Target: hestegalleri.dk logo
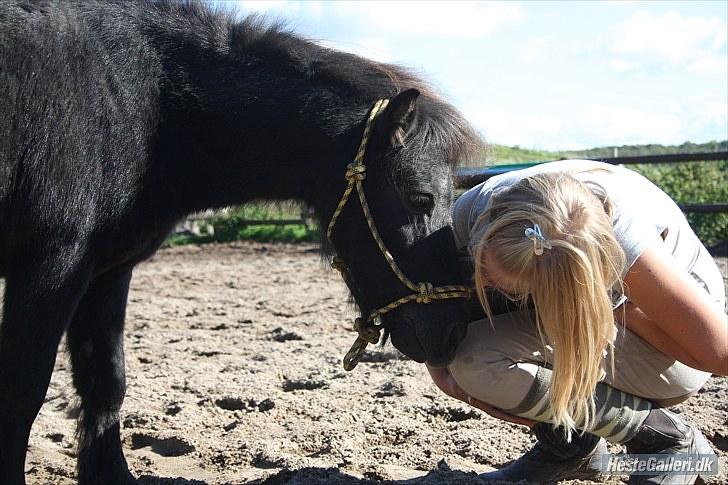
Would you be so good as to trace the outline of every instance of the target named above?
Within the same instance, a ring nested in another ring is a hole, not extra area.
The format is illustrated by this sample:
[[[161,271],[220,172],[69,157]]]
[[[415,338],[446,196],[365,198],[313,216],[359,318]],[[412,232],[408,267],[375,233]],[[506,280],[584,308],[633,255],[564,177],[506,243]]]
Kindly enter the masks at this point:
[[[714,475],[718,473],[719,465],[717,456],[710,454],[606,454],[600,456],[599,466],[604,473],[615,475],[646,475],[663,474],[686,475]]]

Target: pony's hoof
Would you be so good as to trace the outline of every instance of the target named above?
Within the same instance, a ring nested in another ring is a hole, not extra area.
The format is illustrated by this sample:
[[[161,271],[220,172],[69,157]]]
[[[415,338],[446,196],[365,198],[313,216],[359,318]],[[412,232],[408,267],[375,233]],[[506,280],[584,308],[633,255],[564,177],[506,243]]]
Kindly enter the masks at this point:
[[[105,470],[98,473],[85,473],[80,476],[79,477],[78,485],[139,485],[139,481],[134,477],[128,469],[124,468],[125,469],[118,470],[114,473],[109,470]]]

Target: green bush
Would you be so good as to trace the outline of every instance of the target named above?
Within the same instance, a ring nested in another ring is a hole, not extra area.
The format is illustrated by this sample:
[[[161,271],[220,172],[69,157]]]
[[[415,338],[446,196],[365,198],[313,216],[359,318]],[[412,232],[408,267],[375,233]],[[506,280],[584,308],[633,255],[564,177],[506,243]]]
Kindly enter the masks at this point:
[[[630,168],[641,173],[667,193],[678,203],[695,204],[728,203],[728,161],[711,161],[709,162],[692,162],[652,165],[629,165]],[[705,245],[713,246],[720,242],[728,240],[728,213],[688,213],[687,218],[691,226]]]

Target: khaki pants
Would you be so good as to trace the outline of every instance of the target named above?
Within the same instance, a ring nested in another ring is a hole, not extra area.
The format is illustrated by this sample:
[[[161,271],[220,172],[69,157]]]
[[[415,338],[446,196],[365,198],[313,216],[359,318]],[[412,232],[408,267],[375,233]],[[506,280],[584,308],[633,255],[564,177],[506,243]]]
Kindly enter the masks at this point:
[[[480,320],[469,324],[467,337],[459,347],[455,359],[448,368],[458,384],[470,395],[487,403],[504,410],[516,408],[522,402],[533,385],[539,366],[550,367],[553,360],[553,351],[550,346],[543,347],[530,311],[524,310],[494,317],[493,327],[488,320]],[[699,390],[712,374],[691,368],[664,355],[638,336],[627,330],[620,329],[614,347],[614,373],[612,373],[609,354],[604,357],[604,382],[619,390],[650,400],[657,406],[670,406],[683,401]]]
[[[488,320],[481,320],[470,323],[466,337],[457,350],[456,356],[449,369],[458,384],[470,395],[500,409],[515,409],[522,403],[533,384],[540,366],[550,367],[553,360],[553,350],[541,342],[531,311],[523,310],[496,316],[492,323]],[[638,336],[618,325],[618,335],[614,344],[614,373],[611,369],[610,356],[605,353],[603,381],[616,389],[652,401],[655,406],[670,406],[685,400],[698,391],[710,377],[710,373],[699,371],[666,356]],[[725,285],[716,264],[706,251],[707,258],[701,258],[691,274],[706,290],[720,307],[725,309]]]

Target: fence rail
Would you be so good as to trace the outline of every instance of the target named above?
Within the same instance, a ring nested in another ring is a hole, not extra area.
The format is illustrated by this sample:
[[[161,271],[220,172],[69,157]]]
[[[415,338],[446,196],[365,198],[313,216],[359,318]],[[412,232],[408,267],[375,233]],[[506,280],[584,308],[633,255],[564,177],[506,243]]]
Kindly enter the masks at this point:
[[[615,165],[630,164],[660,164],[690,162],[719,161],[728,160],[728,151],[719,152],[678,154],[654,155],[622,157],[596,158],[596,160]],[[537,163],[522,163],[510,165],[501,165],[484,168],[460,168],[455,175],[455,185],[459,188],[470,188],[496,175],[531,166]],[[684,212],[693,213],[719,213],[728,212],[728,201],[724,203],[704,204],[677,204]]]

